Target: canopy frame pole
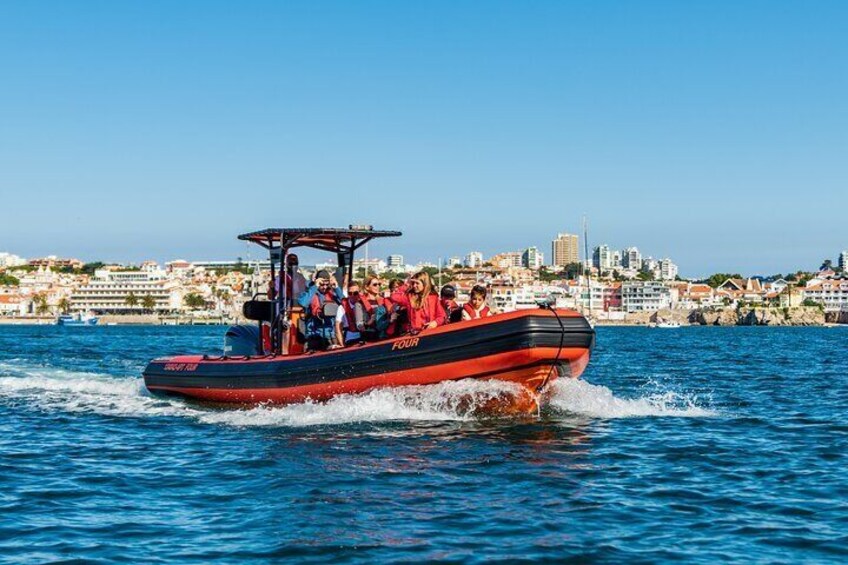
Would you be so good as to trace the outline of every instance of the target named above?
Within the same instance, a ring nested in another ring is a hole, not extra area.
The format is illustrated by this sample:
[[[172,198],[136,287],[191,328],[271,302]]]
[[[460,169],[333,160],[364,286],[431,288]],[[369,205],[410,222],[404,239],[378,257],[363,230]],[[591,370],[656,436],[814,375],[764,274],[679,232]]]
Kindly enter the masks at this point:
[[[277,315],[278,293],[276,287],[276,275],[274,262],[273,243],[273,238],[269,234],[267,247],[269,251],[270,273],[270,295],[272,303],[275,305],[273,309],[274,315],[270,325],[271,354],[275,354],[277,350]],[[261,339],[261,323],[260,321],[260,341]]]

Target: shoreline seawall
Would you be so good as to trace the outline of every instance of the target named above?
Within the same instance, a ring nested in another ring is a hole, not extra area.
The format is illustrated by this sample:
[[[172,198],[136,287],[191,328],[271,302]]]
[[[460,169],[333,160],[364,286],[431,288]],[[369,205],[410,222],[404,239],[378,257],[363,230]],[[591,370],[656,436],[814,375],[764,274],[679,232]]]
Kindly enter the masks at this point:
[[[703,308],[690,310],[666,309],[650,312],[641,312],[626,314],[620,319],[607,320],[603,319],[596,320],[597,325],[618,326],[644,326],[663,321],[677,322],[682,325],[717,326],[787,326],[802,327],[809,326],[818,327],[836,324],[848,324],[848,313],[838,312],[826,312],[816,306],[800,306],[791,308],[771,307],[750,307],[717,309],[713,308]]]

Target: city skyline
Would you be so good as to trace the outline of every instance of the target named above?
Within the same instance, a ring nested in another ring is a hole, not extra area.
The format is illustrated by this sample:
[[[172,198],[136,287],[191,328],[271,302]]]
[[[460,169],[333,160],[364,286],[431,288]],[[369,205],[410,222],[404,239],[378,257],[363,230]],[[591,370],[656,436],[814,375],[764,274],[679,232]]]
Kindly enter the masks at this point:
[[[679,273],[684,280],[701,280],[717,273],[736,273],[746,277],[766,277],[778,274],[788,274],[798,272],[814,272],[820,269],[826,261],[830,261],[833,267],[842,270],[848,269],[848,250],[841,250],[832,257],[825,257],[812,266],[792,268],[774,272],[723,269],[695,274],[681,273],[675,258],[642,253],[636,245],[622,248],[602,244],[593,247],[587,260],[581,256],[580,262],[587,261],[602,273],[640,271],[644,264],[649,271],[662,272],[663,276],[657,278],[674,279]],[[359,253],[356,258],[357,262],[366,260],[381,261],[388,266],[438,265],[440,260],[445,269],[458,262],[464,267],[481,267],[483,263],[515,255],[511,262],[516,266],[534,264],[543,267],[563,267],[555,264],[555,259],[549,259],[535,245],[519,249],[501,250],[490,255],[474,250],[464,254],[433,258],[409,259],[405,254],[393,252],[385,255]],[[77,255],[63,256],[52,254],[27,257],[0,248],[0,270],[24,264],[28,261],[44,259],[56,259],[86,262],[102,260],[105,264],[138,266],[150,261],[164,265],[174,262],[187,261],[191,263],[234,262],[240,259],[245,262],[267,261],[267,256],[195,257],[176,256],[160,259],[150,257],[140,260],[85,258]],[[336,260],[326,255],[315,254],[310,250],[298,250],[303,265],[332,264]],[[557,236],[567,235],[573,238],[577,236],[561,233]],[[531,258],[537,253],[541,260]],[[530,266],[531,270],[538,268]]]

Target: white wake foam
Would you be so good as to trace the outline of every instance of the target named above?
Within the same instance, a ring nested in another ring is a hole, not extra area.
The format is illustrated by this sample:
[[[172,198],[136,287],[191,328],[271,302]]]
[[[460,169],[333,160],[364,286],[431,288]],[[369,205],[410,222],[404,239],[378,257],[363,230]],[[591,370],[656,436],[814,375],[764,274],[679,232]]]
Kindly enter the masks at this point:
[[[16,400],[46,411],[61,411],[73,413],[93,413],[110,416],[134,417],[153,416],[175,416],[185,414],[191,410],[181,403],[161,400],[147,394],[140,379],[122,378],[97,373],[79,372],[47,367],[25,367],[0,364],[0,395],[0,399]]]
[[[610,419],[636,417],[703,417],[716,416],[717,412],[701,406],[698,397],[668,391],[656,392],[636,398],[619,398],[607,387],[592,384],[582,380],[560,379],[553,383],[549,403],[549,407],[556,411],[603,419]]]
[[[489,403],[515,394],[521,389],[517,385],[496,381],[469,381],[446,382],[433,385],[376,389],[366,393],[341,395],[323,403],[311,402],[285,406],[260,406],[244,409],[209,408],[173,398],[165,399],[151,396],[145,389],[141,379],[66,370],[55,368],[0,364],[0,401],[22,404],[46,411],[95,414],[118,417],[183,417],[210,424],[237,426],[273,426],[288,427],[343,424],[359,422],[410,421],[469,421],[481,417],[480,409]],[[678,416],[699,417],[716,415],[713,411],[698,405],[696,399],[668,392],[630,399],[616,397],[608,388],[581,381],[563,379],[554,383],[548,411],[554,415],[575,414],[596,418],[619,418],[641,416]]]
[[[77,372],[47,367],[27,367],[0,363],[0,400],[18,401],[42,410],[100,414],[108,416],[137,417],[177,416],[193,418],[204,423],[238,426],[305,426],[398,420],[403,421],[467,421],[477,418],[477,410],[489,402],[519,392],[521,388],[511,383],[474,381],[446,382],[428,386],[413,386],[378,389],[358,395],[344,394],[324,403],[312,402],[283,406],[261,406],[245,409],[209,408],[177,399],[152,397],[146,390],[141,380],[94,373]]]
[[[228,410],[205,414],[199,419],[209,423],[220,423],[238,426],[303,426],[388,421],[469,421],[478,417],[478,410],[490,401],[521,392],[519,385],[495,381],[468,381],[446,382],[424,386],[411,386],[375,389],[361,394],[342,394],[322,403],[310,401],[286,406],[262,406],[246,410]]]

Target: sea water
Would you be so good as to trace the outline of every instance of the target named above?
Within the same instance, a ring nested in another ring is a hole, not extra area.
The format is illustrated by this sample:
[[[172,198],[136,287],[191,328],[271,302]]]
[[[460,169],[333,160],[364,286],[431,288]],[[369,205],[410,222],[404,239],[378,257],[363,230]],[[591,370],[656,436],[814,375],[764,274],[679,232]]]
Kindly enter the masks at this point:
[[[177,353],[220,353],[222,327],[0,327],[0,562],[267,563],[287,560],[312,562],[443,561],[467,563],[497,560],[643,562],[845,562],[848,555],[848,328],[599,328],[592,362],[581,381],[559,381],[539,418],[503,419],[481,417],[468,405],[503,393],[503,384],[466,382],[383,390],[294,406],[223,409],[148,395],[139,376],[148,359]]]

